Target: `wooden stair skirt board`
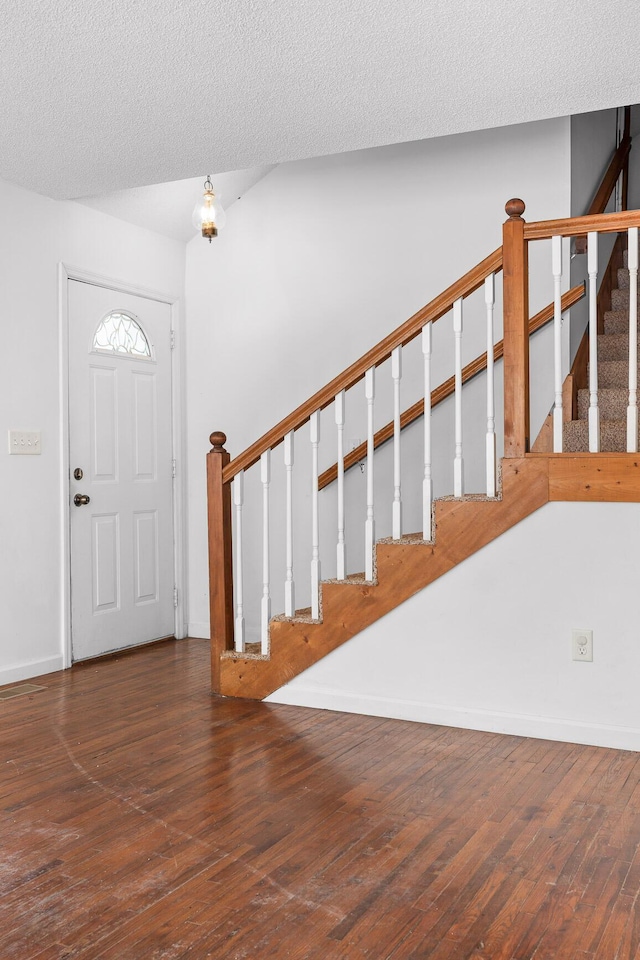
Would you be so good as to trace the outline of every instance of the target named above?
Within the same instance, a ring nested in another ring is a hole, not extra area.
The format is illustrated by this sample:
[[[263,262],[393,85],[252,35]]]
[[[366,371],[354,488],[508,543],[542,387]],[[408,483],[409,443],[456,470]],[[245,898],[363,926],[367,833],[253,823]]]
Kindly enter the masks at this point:
[[[640,455],[616,454],[539,455],[531,454],[521,459],[502,460],[502,493],[497,499],[443,499],[435,502],[435,537],[433,543],[409,538],[399,542],[378,542],[377,547],[377,582],[330,581],[322,584],[322,621],[315,621],[278,618],[270,624],[270,657],[248,656],[228,651],[221,658],[221,693],[226,696],[263,699],[336,648],[506,531],[549,501],[640,501]]]

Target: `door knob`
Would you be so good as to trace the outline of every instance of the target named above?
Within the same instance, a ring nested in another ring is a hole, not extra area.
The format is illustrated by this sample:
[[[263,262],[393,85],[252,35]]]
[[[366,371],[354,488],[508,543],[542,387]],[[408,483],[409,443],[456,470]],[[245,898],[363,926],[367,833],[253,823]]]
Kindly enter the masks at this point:
[[[90,497],[87,495],[77,493],[74,497],[74,504],[77,506],[85,505],[90,503]]]

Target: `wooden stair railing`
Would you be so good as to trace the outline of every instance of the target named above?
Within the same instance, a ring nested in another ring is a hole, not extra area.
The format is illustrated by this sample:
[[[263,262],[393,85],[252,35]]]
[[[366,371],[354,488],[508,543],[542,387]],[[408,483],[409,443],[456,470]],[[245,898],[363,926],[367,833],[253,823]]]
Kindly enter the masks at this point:
[[[329,405],[340,392],[348,389],[364,378],[367,371],[388,359],[396,347],[404,346],[420,334],[424,325],[438,320],[450,311],[455,301],[468,296],[484,284],[486,278],[502,269],[502,250],[501,246],[466,273],[334,379],[232,460],[224,447],[227,438],[223,432],[212,432],[210,439],[212,448],[207,457],[208,520],[209,526],[209,573],[212,689],[218,692],[220,688],[220,659],[223,653],[233,649],[233,624],[234,620],[231,525],[231,482],[237,474],[257,463],[263,454],[280,444],[288,434],[309,421],[313,414]]]
[[[634,210],[603,214],[592,214],[581,217],[526,223],[522,218],[524,202],[514,200],[505,205],[510,218],[504,225],[503,261],[504,283],[504,332],[505,354],[504,368],[505,388],[505,457],[526,455],[529,450],[528,428],[529,418],[529,372],[528,339],[524,334],[527,324],[525,307],[528,297],[528,245],[531,241],[563,237],[580,237],[592,233],[616,233],[640,226],[640,211]],[[511,360],[507,365],[507,352]]]
[[[455,387],[455,376],[451,376],[432,391],[431,398],[431,408],[433,409],[445,400],[453,395]],[[465,366],[462,371],[462,382],[464,385],[485,370],[487,365],[487,356],[485,352]],[[529,331],[530,336],[548,324],[554,317],[554,304],[550,303],[530,320]],[[424,416],[424,400],[420,399],[401,414],[401,429],[405,428],[417,420]],[[584,282],[568,290],[562,297],[562,311],[565,312],[582,299],[585,294],[585,286]],[[363,460],[366,454],[366,443],[362,443],[344,456],[344,466],[345,472]],[[392,421],[377,431],[374,437],[374,449],[378,448],[393,438],[394,425]],[[318,477],[319,488],[323,490],[337,479],[337,464],[333,464]],[[494,346],[494,362],[499,360],[503,357],[504,341],[500,340]]]

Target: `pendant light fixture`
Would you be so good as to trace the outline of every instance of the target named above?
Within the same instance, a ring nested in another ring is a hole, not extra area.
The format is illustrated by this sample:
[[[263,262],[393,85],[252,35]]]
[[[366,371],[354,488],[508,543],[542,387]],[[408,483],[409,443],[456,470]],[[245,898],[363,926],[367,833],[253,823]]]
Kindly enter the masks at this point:
[[[204,193],[202,199],[196,204],[193,214],[193,225],[200,231],[202,236],[210,241],[217,236],[219,230],[226,224],[226,216],[221,204],[214,192],[210,176],[207,176],[204,185]]]

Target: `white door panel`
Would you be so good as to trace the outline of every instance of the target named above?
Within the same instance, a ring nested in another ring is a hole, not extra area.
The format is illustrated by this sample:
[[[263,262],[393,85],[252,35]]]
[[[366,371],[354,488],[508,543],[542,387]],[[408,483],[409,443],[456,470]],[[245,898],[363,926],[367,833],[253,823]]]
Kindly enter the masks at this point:
[[[75,661],[174,634],[172,431],[170,328],[170,307],[166,304],[77,281],[69,280],[69,390],[72,647]],[[135,353],[115,352],[94,347],[94,338],[103,318],[114,312],[135,318],[150,344],[151,357]],[[76,507],[74,500],[76,493],[90,497],[90,502]],[[82,480],[73,477],[76,469],[82,470]]]

